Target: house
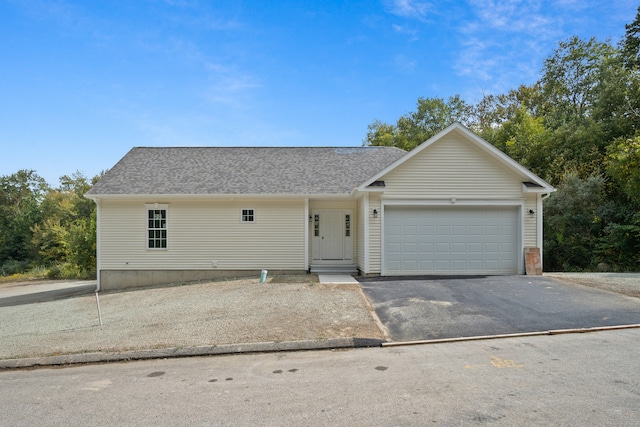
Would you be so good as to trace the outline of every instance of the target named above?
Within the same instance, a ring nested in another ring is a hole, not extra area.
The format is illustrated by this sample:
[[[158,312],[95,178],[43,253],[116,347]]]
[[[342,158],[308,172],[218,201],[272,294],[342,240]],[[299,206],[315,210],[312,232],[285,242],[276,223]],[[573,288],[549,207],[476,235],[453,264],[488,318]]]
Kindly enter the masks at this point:
[[[300,148],[194,147],[132,148],[86,195],[97,203],[97,265],[99,289],[110,289],[246,275],[258,276],[263,268],[271,273],[346,272],[368,275],[524,274],[524,248],[542,248],[542,201],[555,188],[458,123],[453,124],[410,152],[391,147],[312,147]]]

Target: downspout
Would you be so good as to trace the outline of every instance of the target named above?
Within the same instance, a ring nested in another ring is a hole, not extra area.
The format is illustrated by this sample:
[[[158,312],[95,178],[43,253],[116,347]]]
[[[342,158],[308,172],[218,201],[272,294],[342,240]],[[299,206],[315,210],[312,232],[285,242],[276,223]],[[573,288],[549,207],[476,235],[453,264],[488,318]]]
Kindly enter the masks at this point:
[[[310,218],[309,205],[309,199],[307,198],[305,199],[304,214],[304,221],[305,225],[304,232],[304,267],[308,274],[310,273],[309,252],[309,238],[311,222],[306,219]]]
[[[96,292],[101,291],[101,250],[100,252],[101,244],[101,204],[100,199],[95,197],[91,198],[96,204],[96,275],[97,281]]]

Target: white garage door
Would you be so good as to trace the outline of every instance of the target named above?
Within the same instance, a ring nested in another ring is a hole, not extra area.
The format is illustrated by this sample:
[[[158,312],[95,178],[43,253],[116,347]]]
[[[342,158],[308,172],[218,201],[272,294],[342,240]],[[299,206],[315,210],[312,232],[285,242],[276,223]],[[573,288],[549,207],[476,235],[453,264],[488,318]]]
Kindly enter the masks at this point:
[[[385,209],[384,230],[384,275],[453,274],[518,274],[519,210],[513,207],[412,207],[388,206]]]

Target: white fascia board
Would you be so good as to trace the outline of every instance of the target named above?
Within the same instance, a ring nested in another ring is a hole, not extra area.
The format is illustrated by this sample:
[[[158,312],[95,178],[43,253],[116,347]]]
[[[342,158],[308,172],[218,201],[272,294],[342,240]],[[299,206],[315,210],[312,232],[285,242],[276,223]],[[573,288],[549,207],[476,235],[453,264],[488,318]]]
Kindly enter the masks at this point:
[[[364,189],[358,188],[354,189],[352,193],[350,194],[350,198],[358,198],[364,195],[365,194],[380,193],[384,193],[385,189],[385,187],[365,187]]]
[[[525,200],[520,198],[506,199],[466,199],[454,198],[454,200],[447,198],[422,199],[400,198],[393,198],[383,197],[380,202],[386,206],[412,206],[416,207],[421,206],[447,206],[451,207],[460,206],[524,206]]]
[[[94,194],[84,196],[92,200],[108,200],[125,199],[129,200],[134,199],[179,199],[183,200],[190,199],[210,199],[227,200],[232,199],[236,200],[245,199],[333,199],[352,199],[352,194]]]
[[[522,187],[522,192],[525,193],[537,193],[541,194],[548,193],[556,191],[556,189],[552,187],[551,188],[547,187],[527,187],[523,182]]]
[[[499,161],[519,174],[525,176],[528,180],[538,184],[544,188],[543,192],[548,193],[556,191],[551,185],[524,167],[488,142],[477,135],[459,122],[455,122],[449,126],[430,138],[386,168],[363,183],[356,189],[359,191],[364,191],[370,183],[378,180],[385,175],[429,147],[431,145],[453,131],[458,131],[475,143],[481,148]]]

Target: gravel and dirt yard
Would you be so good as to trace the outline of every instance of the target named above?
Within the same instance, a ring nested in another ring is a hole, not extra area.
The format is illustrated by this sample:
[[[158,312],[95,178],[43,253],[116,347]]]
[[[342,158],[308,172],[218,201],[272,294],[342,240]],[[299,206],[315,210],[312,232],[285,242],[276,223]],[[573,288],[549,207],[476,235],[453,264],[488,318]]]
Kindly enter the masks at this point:
[[[600,289],[615,292],[629,296],[640,298],[640,273],[556,273],[544,273],[544,276],[560,280],[564,282],[586,286]]]
[[[316,275],[269,277],[267,283],[259,283],[259,279],[225,281],[104,293],[99,293],[103,324],[99,325],[95,293],[36,303],[0,306],[0,359],[5,359],[96,352],[118,352],[136,350],[265,342],[274,342],[315,340],[320,341],[336,338],[356,338],[385,339],[372,308],[358,285],[319,284]],[[570,283],[598,288],[640,298],[640,273],[544,273],[548,277]],[[0,287],[20,286],[15,284],[1,284]]]
[[[332,338],[364,338],[383,339],[372,310],[358,285],[330,285],[318,283],[316,276],[284,277],[277,276],[262,284],[257,280],[235,280],[99,294],[103,325],[99,325],[95,293],[76,297],[34,304],[0,307],[0,359],[55,355],[101,351],[108,352],[176,347],[211,346],[226,344],[307,340],[324,340]]]

